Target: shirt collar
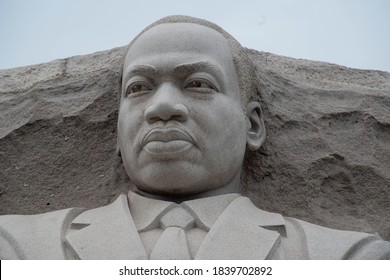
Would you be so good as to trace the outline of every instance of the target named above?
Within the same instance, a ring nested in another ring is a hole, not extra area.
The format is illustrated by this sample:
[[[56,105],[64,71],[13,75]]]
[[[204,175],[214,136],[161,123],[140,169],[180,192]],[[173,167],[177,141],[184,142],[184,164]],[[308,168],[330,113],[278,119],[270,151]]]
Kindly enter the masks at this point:
[[[193,214],[196,219],[197,226],[207,231],[209,230],[228,205],[241,194],[233,193],[210,197],[201,198],[182,202],[180,205],[173,202],[158,200],[145,197],[130,191],[128,195],[130,211],[137,229],[140,232],[146,231],[158,227],[161,216],[174,207],[180,206],[186,209]]]

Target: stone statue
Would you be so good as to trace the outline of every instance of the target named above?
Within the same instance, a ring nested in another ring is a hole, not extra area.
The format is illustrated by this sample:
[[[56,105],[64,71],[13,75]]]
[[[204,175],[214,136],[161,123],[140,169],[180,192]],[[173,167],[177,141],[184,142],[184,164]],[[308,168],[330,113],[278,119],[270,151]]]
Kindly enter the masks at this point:
[[[330,229],[256,208],[248,198],[240,195],[240,184],[243,162],[262,146],[266,135],[259,99],[261,91],[253,64],[237,41],[218,26],[200,19],[180,16],[162,18],[145,29],[130,44],[124,60],[121,97],[118,121],[118,150],[127,173],[136,186],[134,190],[120,196],[110,205],[90,210],[74,208],[36,215],[12,215],[0,217],[0,259],[390,259],[390,243],[373,234]]]

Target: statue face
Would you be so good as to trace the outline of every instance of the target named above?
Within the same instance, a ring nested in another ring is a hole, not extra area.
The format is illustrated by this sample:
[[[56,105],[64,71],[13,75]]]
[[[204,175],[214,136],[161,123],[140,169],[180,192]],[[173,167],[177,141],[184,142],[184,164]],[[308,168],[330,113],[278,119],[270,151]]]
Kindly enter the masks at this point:
[[[248,120],[243,112],[240,98],[238,80],[230,48],[225,38],[218,32],[210,28],[190,23],[170,23],[155,26],[141,35],[130,48],[125,59],[122,87],[122,92],[118,123],[118,140],[125,169],[132,180],[141,190],[154,194],[196,194],[223,187],[239,178],[246,147]]]

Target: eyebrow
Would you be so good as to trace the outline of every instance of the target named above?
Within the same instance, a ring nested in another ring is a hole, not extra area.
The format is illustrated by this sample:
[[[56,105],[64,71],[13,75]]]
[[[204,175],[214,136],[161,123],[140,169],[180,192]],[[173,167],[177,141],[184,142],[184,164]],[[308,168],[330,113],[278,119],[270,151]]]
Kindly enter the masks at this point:
[[[217,77],[224,78],[224,73],[218,64],[211,63],[208,61],[197,61],[199,62],[181,64],[177,66],[173,69],[173,75],[178,77],[187,76],[193,73],[198,72],[208,72],[211,74],[215,74],[219,76]]]
[[[215,78],[217,83],[216,85],[219,90],[223,89],[222,85],[226,82],[226,77],[225,73],[221,67],[216,63],[208,61],[195,61],[197,62],[192,62],[180,64],[169,70],[166,72],[171,75],[178,79],[183,79],[195,73],[200,72],[205,72],[209,74]],[[136,64],[128,67],[124,73],[122,83],[127,83],[132,76],[137,75],[152,77],[158,76],[160,71],[153,66],[146,64]]]
[[[125,81],[127,82],[130,77],[134,75],[145,75],[145,74],[149,76],[157,75],[158,73],[157,69],[154,67],[150,65],[136,64],[138,65],[133,65],[124,71],[125,75],[123,81]]]

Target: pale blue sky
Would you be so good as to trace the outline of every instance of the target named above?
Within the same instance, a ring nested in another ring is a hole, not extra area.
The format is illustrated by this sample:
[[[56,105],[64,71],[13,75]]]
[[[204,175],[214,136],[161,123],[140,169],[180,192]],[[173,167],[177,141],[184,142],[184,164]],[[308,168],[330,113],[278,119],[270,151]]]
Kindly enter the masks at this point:
[[[209,0],[184,1],[176,0],[155,1],[147,0],[108,0],[70,0],[66,1],[52,0],[0,0],[0,69],[34,64],[75,55],[86,54],[125,45],[147,25],[164,16],[175,14],[183,14],[207,19],[219,25],[234,36],[243,46],[286,56],[331,62],[355,68],[372,69],[390,71],[390,1],[386,0],[245,0],[238,1],[228,0],[215,1]]]

